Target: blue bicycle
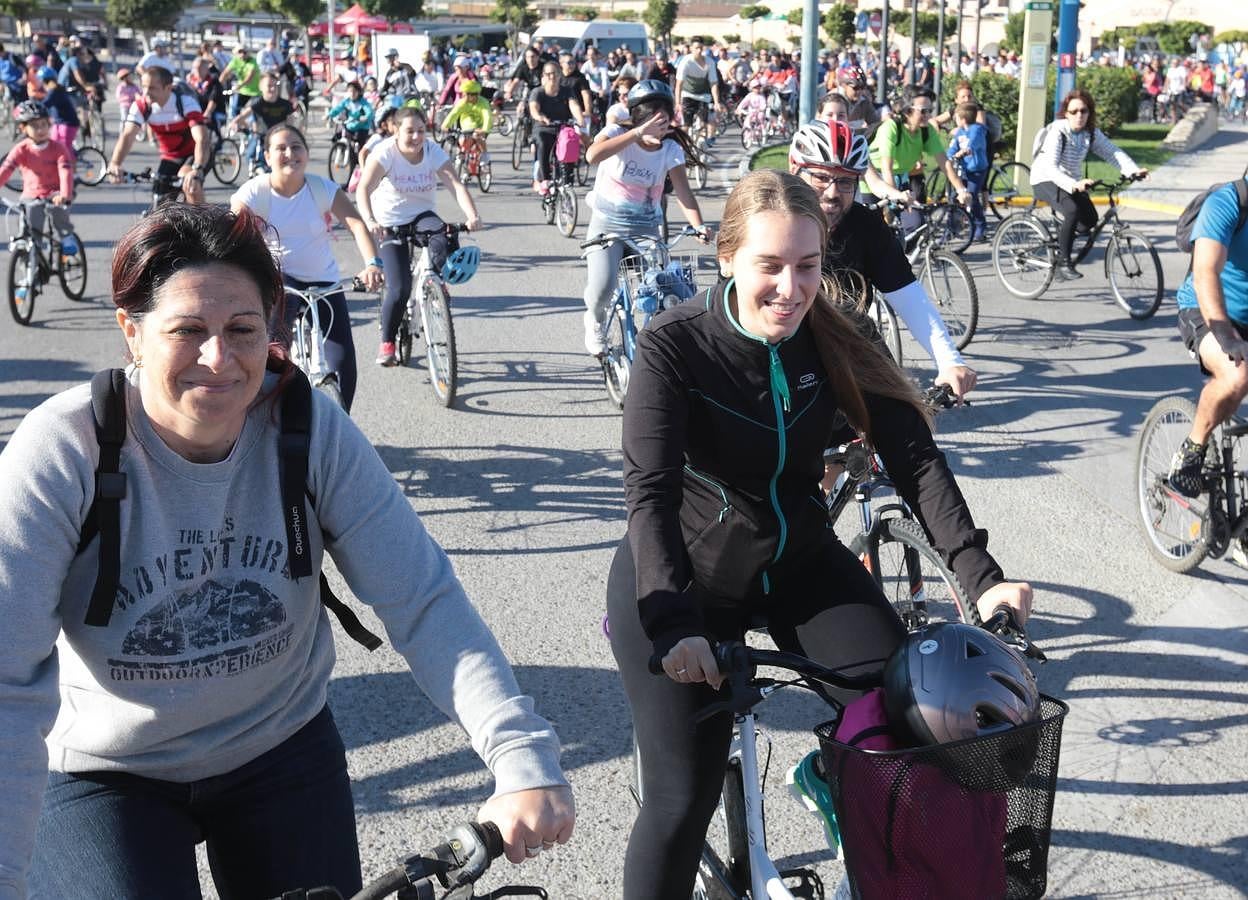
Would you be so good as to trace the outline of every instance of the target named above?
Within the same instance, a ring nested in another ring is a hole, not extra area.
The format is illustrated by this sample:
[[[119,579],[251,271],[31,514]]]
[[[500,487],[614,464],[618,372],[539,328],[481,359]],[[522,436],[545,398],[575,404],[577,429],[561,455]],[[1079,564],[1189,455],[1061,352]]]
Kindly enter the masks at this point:
[[[687,225],[670,244],[655,236],[603,234],[580,245],[583,250],[623,243],[627,249],[620,263],[616,293],[605,326],[607,349],[600,357],[607,392],[613,404],[622,410],[628,388],[631,365],[635,355],[637,333],[659,312],[693,297],[702,286],[700,282],[713,280],[708,272],[705,279],[699,269],[700,257],[697,252],[671,253],[672,248],[684,237],[702,235],[700,230]]]

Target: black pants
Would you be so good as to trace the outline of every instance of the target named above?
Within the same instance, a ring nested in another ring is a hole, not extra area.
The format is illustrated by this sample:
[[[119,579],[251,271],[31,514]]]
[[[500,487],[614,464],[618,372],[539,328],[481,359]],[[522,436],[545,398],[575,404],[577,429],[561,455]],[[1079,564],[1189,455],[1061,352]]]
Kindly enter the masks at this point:
[[[357,364],[348,309],[344,292],[338,291],[325,297],[318,312],[325,336],[325,364],[328,369],[337,373],[345,408],[350,413],[357,382]],[[285,283],[301,291],[314,286],[323,286],[324,283],[301,281],[285,275]],[[301,303],[288,303],[286,314],[286,324],[288,328],[292,327]]]
[[[552,127],[540,126],[536,129],[535,136],[538,146],[539,181],[550,181],[552,176],[554,154],[560,126]]]
[[[413,287],[411,264],[408,241],[389,232],[378,249],[386,275],[381,315],[382,342],[394,342],[405,307]],[[449,253],[449,239],[443,231],[430,237],[428,244],[431,269],[435,274],[440,273]],[[444,223],[434,212],[426,212],[417,217],[412,223],[420,230],[430,230],[441,227]]]
[[[1090,195],[1086,190],[1072,194],[1058,188],[1053,182],[1039,182],[1033,186],[1035,197],[1049,204],[1058,215],[1060,223],[1058,238],[1059,262],[1063,265],[1073,265],[1072,252],[1076,228],[1081,225],[1085,231],[1090,229],[1097,223],[1098,217]]]
[[[647,665],[653,647],[641,628],[637,603],[634,562],[627,538],[615,555],[607,584],[611,642],[629,703],[640,756],[644,802],[629,838],[624,871],[625,900],[686,900],[690,896],[702,844],[721,791],[732,730],[732,717],[724,713],[695,726],[694,713],[716,700],[716,692],[705,684],[681,684],[649,673]],[[739,639],[757,616],[765,616],[769,633],[778,646],[855,675],[879,669],[904,636],[904,627],[866,570],[828,528],[824,541],[812,552],[772,572],[772,592],[751,605],[703,606],[708,628],[718,639]]]

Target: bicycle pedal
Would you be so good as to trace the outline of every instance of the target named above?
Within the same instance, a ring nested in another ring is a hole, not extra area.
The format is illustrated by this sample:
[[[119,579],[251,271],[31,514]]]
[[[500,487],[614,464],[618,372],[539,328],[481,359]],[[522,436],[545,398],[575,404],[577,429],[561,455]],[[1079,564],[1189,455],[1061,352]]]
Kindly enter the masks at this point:
[[[825,894],[822,881],[814,870],[805,867],[780,871],[779,875],[792,896],[801,900],[824,900]],[[796,882],[790,885],[790,881]]]

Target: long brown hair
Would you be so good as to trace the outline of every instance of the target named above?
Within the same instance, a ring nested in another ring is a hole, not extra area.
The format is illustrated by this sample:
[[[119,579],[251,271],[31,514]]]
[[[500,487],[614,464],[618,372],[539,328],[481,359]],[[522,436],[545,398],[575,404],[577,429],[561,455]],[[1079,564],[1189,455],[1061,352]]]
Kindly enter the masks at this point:
[[[1094,133],[1096,129],[1096,107],[1092,95],[1084,89],[1076,88],[1069,92],[1062,101],[1060,112],[1064,117],[1071,100],[1082,100],[1088,109],[1089,113],[1084,129],[1090,133]]]
[[[839,308],[836,284],[824,278],[807,318],[835,400],[853,427],[871,439],[871,424],[864,395],[869,393],[910,403],[930,427],[932,422],[931,414],[914,385],[879,344],[869,337],[869,322],[862,316]],[[819,225],[821,246],[826,245],[828,226],[817,196],[800,177],[775,170],[759,170],[748,175],[737,184],[727,200],[722,217],[716,254],[722,259],[733,256],[745,241],[749,219],[763,212],[777,212],[792,216],[805,216]]]

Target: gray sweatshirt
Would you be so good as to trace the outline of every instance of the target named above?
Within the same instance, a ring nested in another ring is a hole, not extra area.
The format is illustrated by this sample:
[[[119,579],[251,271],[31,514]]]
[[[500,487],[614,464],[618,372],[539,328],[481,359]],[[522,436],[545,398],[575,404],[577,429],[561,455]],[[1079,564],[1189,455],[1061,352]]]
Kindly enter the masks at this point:
[[[228,459],[212,464],[191,463],[165,446],[144,414],[137,382],[127,390],[129,432],[120,458],[129,493],[121,506],[121,580],[109,627],[87,627],[83,622],[97,570],[98,539],[75,558],[81,525],[92,502],[98,453],[87,385],[51,398],[27,415],[0,456],[0,734],[0,899],[22,898],[47,769],[68,772],[118,770],[182,783],[231,771],[288,739],[324,706],[334,660],[333,637],[315,576],[292,580],[288,575],[278,473],[276,412],[268,401],[255,405]],[[566,783],[558,763],[558,738],[519,689],[498,644],[465,595],[447,557],[428,533],[369,442],[347,416],[316,391],[308,481],[314,567],[327,549],[356,597],[372,606],[424,692],[464,729],[495,779],[497,794]]]

